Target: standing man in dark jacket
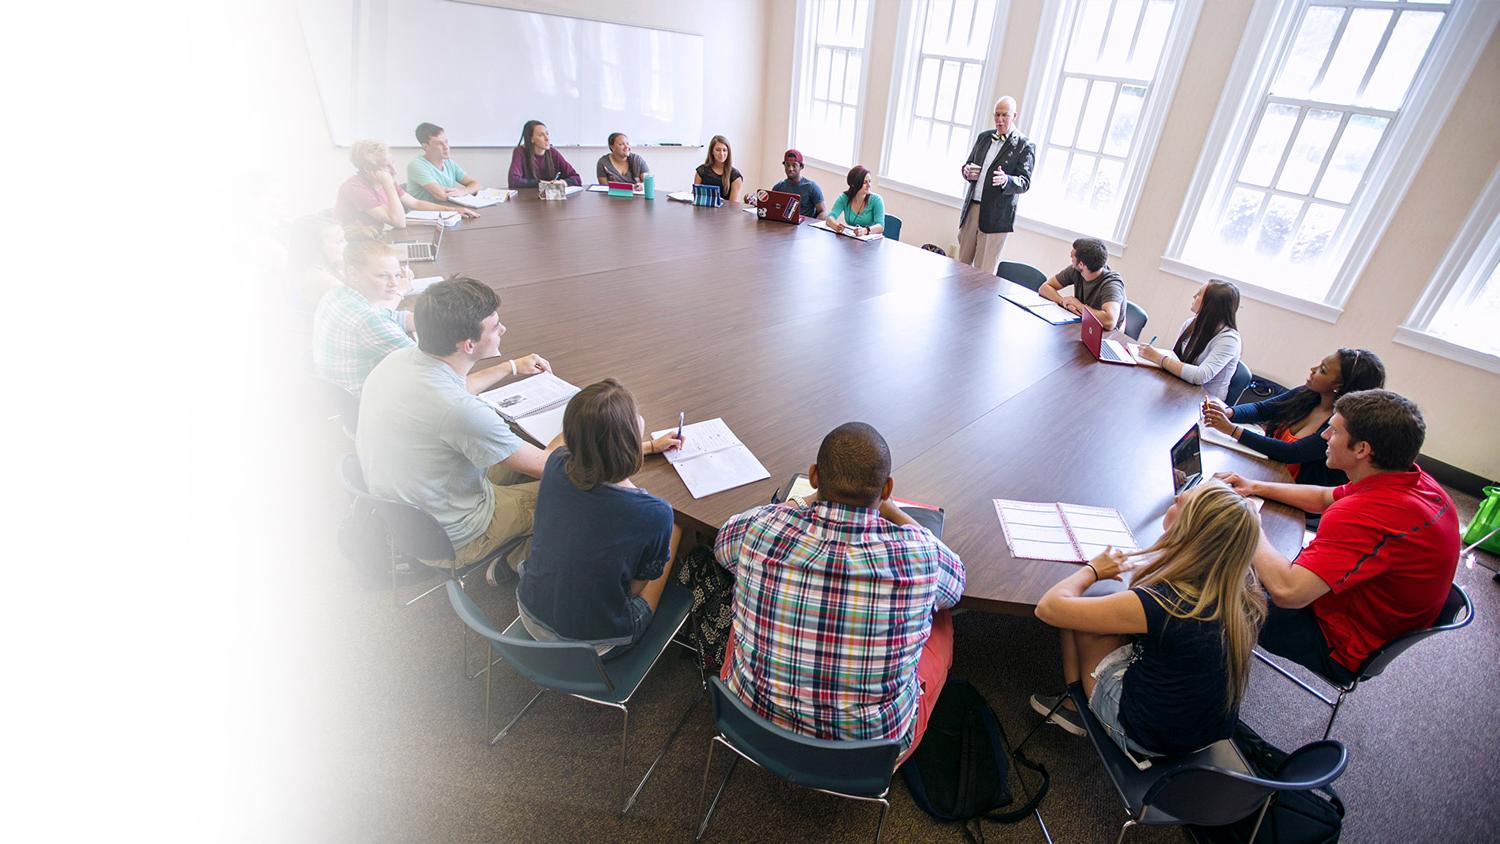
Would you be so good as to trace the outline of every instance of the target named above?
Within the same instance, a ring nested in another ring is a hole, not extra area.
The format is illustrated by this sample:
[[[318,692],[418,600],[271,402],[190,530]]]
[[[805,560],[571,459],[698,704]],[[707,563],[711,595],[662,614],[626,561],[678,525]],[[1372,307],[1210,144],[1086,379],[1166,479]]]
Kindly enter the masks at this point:
[[[1035,158],[1035,144],[1013,127],[1020,113],[1014,99],[1006,95],[997,101],[994,113],[995,131],[981,133],[961,171],[968,184],[961,211],[959,237],[959,261],[993,274],[996,270],[1005,241],[1014,227],[1018,196],[1029,189]]]

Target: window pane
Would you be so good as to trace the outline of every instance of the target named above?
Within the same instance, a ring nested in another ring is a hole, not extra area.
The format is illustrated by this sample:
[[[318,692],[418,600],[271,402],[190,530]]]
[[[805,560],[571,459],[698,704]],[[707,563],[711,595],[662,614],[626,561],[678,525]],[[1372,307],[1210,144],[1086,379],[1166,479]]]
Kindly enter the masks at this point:
[[[1394,110],[1401,105],[1443,17],[1440,12],[1406,12],[1401,14],[1371,79],[1359,100],[1360,104],[1378,108]]]
[[[1103,48],[1101,52],[1099,70],[1112,75],[1120,75],[1128,72],[1129,55],[1142,5],[1141,0],[1117,0]]]
[[[1109,0],[1088,0],[1080,6],[1080,10],[1075,19],[1074,31],[1068,51],[1065,70],[1075,72],[1092,72],[1096,68],[1111,4]]]
[[[947,54],[947,37],[952,9],[952,4],[943,0],[930,0],[926,5],[927,14],[922,42],[922,52],[926,53]]]
[[[1057,116],[1053,123],[1051,134],[1051,142],[1070,146],[1073,142],[1087,85],[1085,80],[1077,78],[1067,78],[1063,85],[1059,99]]]
[[[1429,330],[1453,342],[1484,353],[1500,356],[1500,333],[1494,329],[1500,322],[1500,265],[1490,274],[1474,297],[1464,296],[1450,297],[1429,326]]]
[[[1091,204],[1093,171],[1096,156],[1078,153],[1073,156],[1066,179],[1066,193],[1069,200],[1073,205],[1086,206]]]
[[[846,57],[842,51],[833,51],[830,61],[829,81],[828,92],[824,95],[831,99],[837,99],[843,91],[845,80]]]
[[[1344,203],[1351,201],[1389,121],[1384,118],[1353,114],[1350,118],[1316,193],[1318,198]]]
[[[1129,153],[1133,136],[1140,114],[1145,94],[1145,88],[1137,86],[1126,86],[1121,89],[1105,142],[1104,150],[1107,154],[1124,156]]]
[[[1091,205],[1102,212],[1111,209],[1114,205],[1119,192],[1120,185],[1123,174],[1123,162],[1116,160],[1101,158],[1096,172],[1091,200]]]
[[[1264,256],[1277,256],[1291,239],[1292,231],[1303,204],[1302,200],[1281,196],[1273,196],[1268,203],[1260,225],[1259,234],[1255,247],[1257,252]]]
[[[1272,90],[1275,95],[1302,98],[1308,94],[1325,59],[1333,37],[1344,14],[1343,9],[1326,7],[1311,7],[1305,14],[1293,43]]]
[[[1242,244],[1246,239],[1264,198],[1263,192],[1238,187],[1232,193],[1220,222],[1219,238],[1226,245]]]
[[[817,56],[813,78],[813,84],[812,97],[820,99],[826,99],[829,85],[831,50],[821,47],[817,52]]]
[[[1103,132],[1117,86],[1111,82],[1094,81],[1092,85],[1076,142],[1078,148],[1097,153],[1101,146]]]
[[[1306,263],[1316,262],[1323,256],[1345,213],[1344,209],[1333,206],[1314,204],[1308,209],[1293,243],[1289,257],[1293,262]]]
[[[939,79],[934,107],[934,119],[948,121],[953,120],[953,112],[961,65],[954,61],[944,61],[942,65],[941,74]]]
[[[1312,109],[1306,113],[1277,185],[1280,190],[1302,193],[1310,192],[1325,155],[1341,121],[1342,113],[1333,111]]]
[[[1130,76],[1141,79],[1154,77],[1155,69],[1161,58],[1165,45],[1175,4],[1170,0],[1150,0],[1138,36],[1134,55],[1127,71]]]
[[[862,53],[854,53],[849,56],[843,98],[844,103],[852,106],[858,104],[859,87],[862,76]]]
[[[1239,181],[1261,186],[1270,186],[1296,121],[1299,109],[1293,106],[1278,104],[1270,104],[1266,108],[1253,142],[1239,176]]]
[[[961,80],[955,102],[955,121],[961,124],[971,122],[976,112],[981,72],[981,64],[965,64],[962,69]]]
[[[1358,87],[1370,65],[1371,60],[1392,15],[1391,11],[1372,9],[1354,9],[1323,80],[1317,89],[1317,98],[1332,102],[1352,102]]]
[[[940,63],[934,59],[926,59],[921,62],[918,78],[914,114],[921,117],[933,117],[934,101]]]

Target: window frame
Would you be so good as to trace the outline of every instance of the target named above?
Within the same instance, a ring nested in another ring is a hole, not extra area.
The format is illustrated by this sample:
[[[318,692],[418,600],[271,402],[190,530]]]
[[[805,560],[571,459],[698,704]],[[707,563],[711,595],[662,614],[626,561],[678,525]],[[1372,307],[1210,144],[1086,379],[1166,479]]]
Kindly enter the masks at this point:
[[[1132,154],[1127,157],[1123,174],[1120,210],[1114,229],[1108,233],[1079,231],[1056,222],[1027,215],[1025,202],[1018,204],[1017,227],[1068,240],[1087,236],[1103,239],[1111,254],[1123,255],[1128,234],[1145,185],[1196,30],[1204,0],[1175,0],[1173,15],[1167,31],[1165,44],[1138,120]],[[1063,66],[1084,0],[1046,0],[1043,10],[1021,112],[1047,116],[1045,120],[1021,121],[1038,150],[1037,170],[1040,170],[1065,71]]]
[[[918,78],[915,69],[920,66],[921,33],[915,31],[917,12],[927,4],[937,1],[952,2],[952,0],[902,0],[900,10],[894,61],[888,95],[883,143],[877,173],[881,183],[908,194],[957,209],[961,207],[964,191],[958,190],[952,195],[897,179],[889,174],[896,127],[901,119],[902,95],[909,90],[915,103]],[[979,98],[970,124],[971,138],[992,124],[990,109],[979,107],[986,102],[993,103],[998,97],[997,67],[1008,22],[1011,0],[997,0],[989,43],[981,68]],[[963,179],[955,169],[953,177],[956,186]],[[962,161],[953,163],[961,167]]]
[[[1500,166],[1497,166],[1423,293],[1404,322],[1396,329],[1395,342],[1500,375],[1500,357],[1452,341],[1429,330],[1430,323],[1454,292],[1472,288],[1488,279],[1500,263]]]
[[[815,71],[815,25],[809,12],[811,3],[839,2],[837,0],[798,0],[794,32],[795,46],[791,101],[789,105],[787,149],[800,149],[796,139],[801,99],[805,82],[810,98],[812,82],[809,77]],[[876,9],[876,0],[868,0],[863,44],[860,49],[861,63],[851,154],[857,161],[859,156],[865,116],[867,110],[870,55]],[[808,154],[804,151],[805,164],[832,170],[848,169],[854,162],[841,164]]]
[[[1413,78],[1407,97],[1371,158],[1357,196],[1349,204],[1345,254],[1324,299],[1313,300],[1257,284],[1225,270],[1196,265],[1182,258],[1194,223],[1208,197],[1219,195],[1233,178],[1251,140],[1248,135],[1268,101],[1270,88],[1285,52],[1290,49],[1305,8],[1316,0],[1280,4],[1274,0],[1256,0],[1223,90],[1247,92],[1240,98],[1221,97],[1160,266],[1161,271],[1200,282],[1216,279],[1234,280],[1245,297],[1335,324],[1356,285],[1482,53],[1500,15],[1500,4],[1454,0],[1433,40],[1430,55]],[[1392,9],[1392,3],[1351,0],[1354,7]],[[1420,150],[1419,154],[1399,156],[1393,150]]]

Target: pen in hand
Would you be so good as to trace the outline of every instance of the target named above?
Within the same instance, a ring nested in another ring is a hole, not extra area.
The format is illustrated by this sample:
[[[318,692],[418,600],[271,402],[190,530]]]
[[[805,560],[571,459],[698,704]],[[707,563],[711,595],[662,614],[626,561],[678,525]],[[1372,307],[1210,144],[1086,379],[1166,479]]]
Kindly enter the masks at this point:
[[[680,411],[679,416],[679,424],[677,432],[677,438],[681,443],[683,435],[683,429],[685,421],[685,411]]]

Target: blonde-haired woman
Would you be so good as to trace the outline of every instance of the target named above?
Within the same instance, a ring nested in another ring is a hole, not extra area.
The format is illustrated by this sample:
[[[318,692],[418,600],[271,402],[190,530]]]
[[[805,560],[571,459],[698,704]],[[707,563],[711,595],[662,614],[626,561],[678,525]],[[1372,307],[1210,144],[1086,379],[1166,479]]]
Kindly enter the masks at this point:
[[[444,205],[417,199],[396,183],[396,172],[386,144],[375,140],[359,140],[351,144],[350,159],[357,172],[340,186],[335,206],[335,218],[345,226],[389,225],[395,228],[405,228],[405,210],[456,211],[467,219],[479,216],[474,210],[458,206]]]
[[[1133,554],[1106,550],[1048,591],[1035,610],[1039,619],[1060,629],[1066,682],[1082,682],[1091,710],[1123,749],[1138,756],[1186,753],[1231,736],[1248,681],[1251,653],[1267,611],[1266,598],[1249,564],[1260,540],[1259,520],[1252,504],[1219,481],[1210,481],[1178,496],[1163,518],[1164,535],[1150,547]],[[1031,706],[1071,733],[1085,734],[1078,714],[1056,696],[1032,695]],[[1127,569],[1129,556],[1146,561],[1134,569],[1130,589],[1094,598],[1083,593],[1097,581],[1117,578]]]

